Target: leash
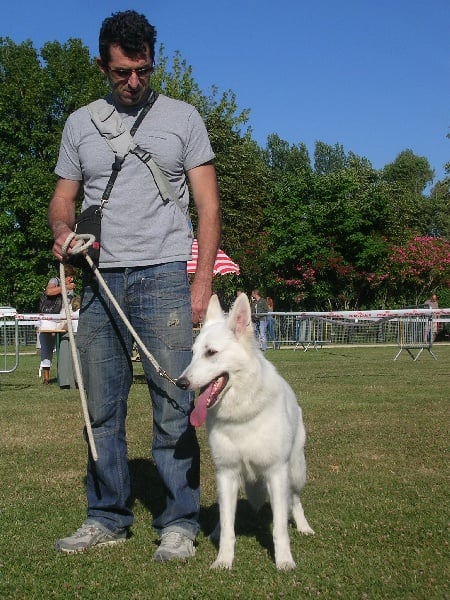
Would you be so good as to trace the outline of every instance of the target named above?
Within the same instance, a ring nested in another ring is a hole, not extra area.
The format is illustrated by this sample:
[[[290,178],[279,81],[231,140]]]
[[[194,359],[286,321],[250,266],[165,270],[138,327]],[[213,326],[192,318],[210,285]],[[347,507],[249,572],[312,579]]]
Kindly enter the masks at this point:
[[[161,367],[156,359],[149,351],[112,294],[108,286],[96,265],[86,251],[95,241],[95,237],[90,234],[78,234],[71,232],[66,239],[62,247],[62,254],[65,259],[68,256],[67,251],[72,239],[76,242],[71,251],[72,255],[83,253],[84,257],[97,280],[101,286],[131,334],[134,340],[140,349],[153,366],[159,375],[174,385],[176,385],[176,380],[170,377],[166,371]],[[76,381],[78,385],[89,444],[94,461],[98,461],[98,456],[92,431],[87,405],[87,401],[74,336],[65,280],[64,264],[60,262],[60,276],[62,291],[63,301],[66,314],[70,344],[75,370]]]

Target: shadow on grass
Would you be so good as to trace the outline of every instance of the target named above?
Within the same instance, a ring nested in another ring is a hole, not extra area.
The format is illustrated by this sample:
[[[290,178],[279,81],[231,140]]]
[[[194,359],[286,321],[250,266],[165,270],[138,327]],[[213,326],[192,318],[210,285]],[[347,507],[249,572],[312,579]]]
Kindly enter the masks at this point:
[[[34,384],[15,383],[11,383],[7,382],[8,383],[1,382],[0,385],[0,390],[4,389],[9,390],[20,390],[34,388]]]
[[[161,514],[165,507],[165,502],[163,484],[152,460],[143,458],[137,458],[129,460],[129,466],[131,482],[131,507],[138,501],[150,512],[154,519]],[[235,524],[236,536],[254,537],[273,559],[274,555],[271,529],[272,515],[270,506],[267,502],[258,513],[253,510],[247,500],[239,499],[237,505]],[[217,525],[219,518],[219,505],[215,503],[208,507],[201,506],[199,520],[201,530],[205,536],[209,536]]]
[[[235,529],[236,537],[243,536],[256,539],[260,546],[265,549],[270,557],[274,560],[274,553],[273,540],[271,531],[272,519],[272,514],[270,506],[267,502],[258,513],[253,510],[246,499],[238,500],[235,519]],[[201,528],[205,536],[209,536],[217,525],[219,518],[219,505],[215,503],[209,507],[201,509],[200,516],[200,522]],[[218,540],[213,542],[216,548],[218,548]]]

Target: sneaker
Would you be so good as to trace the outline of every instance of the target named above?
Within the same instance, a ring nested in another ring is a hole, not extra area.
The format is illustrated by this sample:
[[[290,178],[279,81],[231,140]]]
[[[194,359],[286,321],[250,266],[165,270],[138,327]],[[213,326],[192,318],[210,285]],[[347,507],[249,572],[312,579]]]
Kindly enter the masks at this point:
[[[106,545],[110,545],[126,541],[127,534],[126,530],[117,532],[112,532],[98,522],[87,520],[71,536],[57,540],[55,547],[59,552],[68,553],[73,553],[82,552],[94,546]]]
[[[193,541],[185,535],[179,532],[172,531],[162,535],[160,545],[152,557],[154,561],[162,562],[174,559],[184,559],[194,555],[195,553],[195,549]]]

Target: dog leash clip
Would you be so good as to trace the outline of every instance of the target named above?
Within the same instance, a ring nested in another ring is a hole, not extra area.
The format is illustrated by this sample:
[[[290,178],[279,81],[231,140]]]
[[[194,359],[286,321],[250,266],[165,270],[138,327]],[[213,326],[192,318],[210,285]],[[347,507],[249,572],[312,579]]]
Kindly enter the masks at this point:
[[[158,372],[160,376],[164,378],[174,385],[176,386],[176,380],[170,377],[166,371],[160,367],[159,368]]]

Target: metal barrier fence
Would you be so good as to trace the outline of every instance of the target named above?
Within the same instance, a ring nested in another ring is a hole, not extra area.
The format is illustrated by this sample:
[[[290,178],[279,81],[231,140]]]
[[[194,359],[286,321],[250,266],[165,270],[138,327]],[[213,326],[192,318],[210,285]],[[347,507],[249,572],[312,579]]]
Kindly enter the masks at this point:
[[[411,357],[415,362],[420,356],[425,348],[436,361],[438,359],[432,351],[432,347],[434,340],[434,335],[437,330],[435,321],[430,317],[418,316],[400,319],[398,320],[398,345],[399,349],[397,354],[394,359],[395,361],[404,349]],[[413,350],[417,351],[414,356]]]
[[[15,321],[10,320],[5,324],[2,316],[0,312],[0,326],[4,327],[3,338],[8,346],[15,345],[16,331],[15,333],[16,324],[18,329],[17,334],[18,345],[22,347],[32,346],[36,347],[37,339],[37,323],[29,321],[25,322],[16,319]]]
[[[350,311],[315,313],[271,313],[268,317],[273,320],[267,330],[273,334],[268,336],[269,347],[276,349],[293,346],[295,350],[300,348],[306,351],[310,349],[318,350],[325,345],[374,345],[381,344],[396,345],[399,350],[394,361],[404,349],[416,361],[425,348],[436,359],[431,349],[438,330],[450,322],[450,309],[404,309],[388,311]],[[416,356],[411,350],[418,350]]]
[[[0,334],[1,352],[0,373],[8,373],[13,371],[18,367],[19,361],[19,322],[16,318],[16,312],[14,308],[5,307],[0,309]]]
[[[372,345],[387,344],[399,347],[395,361],[404,349],[416,361],[425,348],[435,358],[432,348],[437,327],[450,326],[450,309],[409,309],[386,311],[291,312],[275,312],[268,315],[272,322],[268,329],[268,346],[275,349],[286,348],[301,349],[305,351],[312,349],[317,350],[326,345]],[[2,346],[0,350],[0,372],[8,372],[17,368],[19,349],[30,347],[37,348],[37,328],[39,321],[44,318],[55,318],[50,315],[28,314],[17,314],[14,308],[0,309],[0,339]],[[412,352],[417,350],[416,355]]]

